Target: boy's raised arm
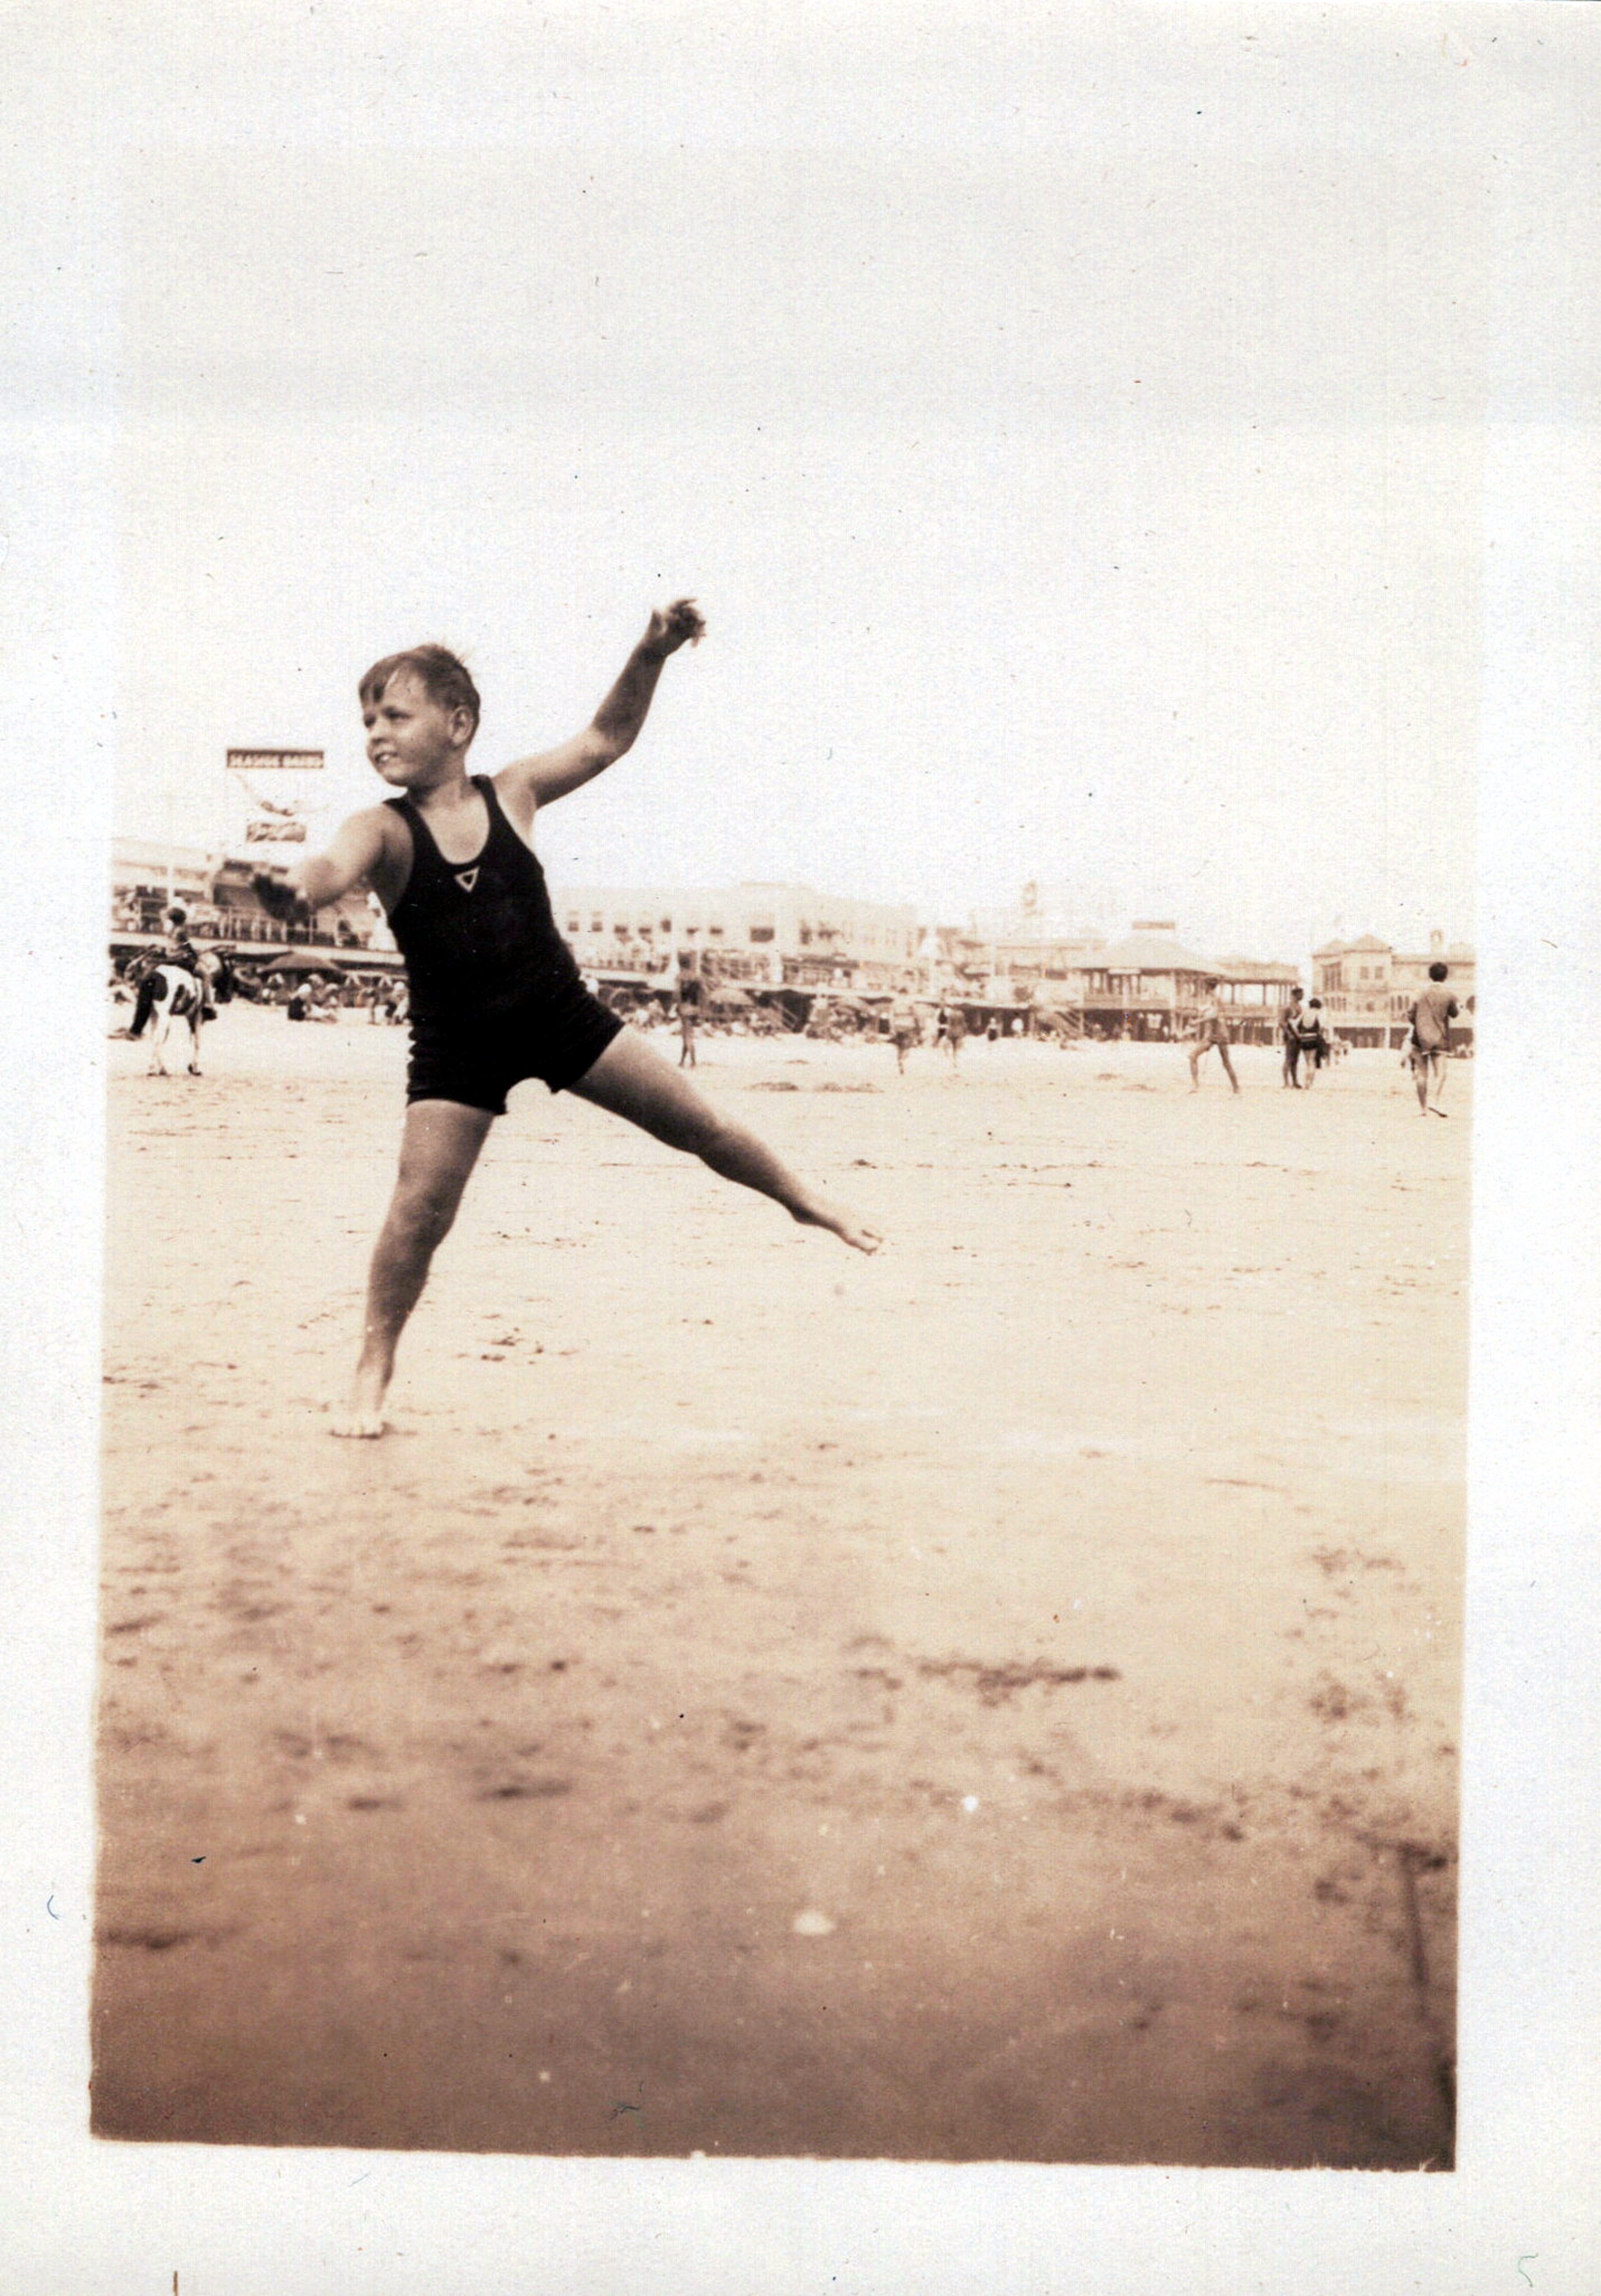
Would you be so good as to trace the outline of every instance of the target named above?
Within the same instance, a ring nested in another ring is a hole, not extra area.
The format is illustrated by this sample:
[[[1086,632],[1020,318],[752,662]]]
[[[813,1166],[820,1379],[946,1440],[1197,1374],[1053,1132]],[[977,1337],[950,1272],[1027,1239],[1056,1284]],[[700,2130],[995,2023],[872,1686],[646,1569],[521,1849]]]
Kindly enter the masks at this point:
[[[631,653],[618,679],[585,731],[554,749],[513,761],[494,777],[501,799],[530,819],[533,809],[564,795],[595,777],[627,751],[644,726],[664,660],[686,644],[698,644],[705,625],[693,600],[686,598],[652,613],[646,632]]]

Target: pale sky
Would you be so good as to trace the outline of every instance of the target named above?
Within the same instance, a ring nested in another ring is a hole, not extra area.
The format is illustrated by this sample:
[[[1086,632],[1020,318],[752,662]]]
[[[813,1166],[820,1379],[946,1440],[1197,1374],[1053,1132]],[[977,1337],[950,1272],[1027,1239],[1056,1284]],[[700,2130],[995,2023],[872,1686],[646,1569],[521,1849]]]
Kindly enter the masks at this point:
[[[1087,914],[1168,916],[1198,947],[1295,960],[1329,932],[1471,936],[1481,648],[1484,412],[1492,290],[1487,121],[1465,45],[1433,11],[1395,11],[1395,37],[1360,60],[1310,11],[1162,13],[1087,9],[981,38],[930,12],[834,26],[828,40],[645,16],[629,45],[493,10],[427,25],[427,54],[365,11],[337,119],[314,73],[249,114],[214,54],[205,102],[146,96],[152,132],[124,168],[119,480],[123,502],[117,828],[209,842],[238,832],[222,757],[234,744],[326,748],[325,825],[378,792],[362,764],[355,679],[374,656],[431,637],[464,653],[485,694],[479,770],[586,723],[654,601],[695,594],[710,635],[669,668],[647,732],[612,777],[544,817],[538,841],[554,879],[622,885],[789,878],[957,920],[1036,880],[1081,890]]]

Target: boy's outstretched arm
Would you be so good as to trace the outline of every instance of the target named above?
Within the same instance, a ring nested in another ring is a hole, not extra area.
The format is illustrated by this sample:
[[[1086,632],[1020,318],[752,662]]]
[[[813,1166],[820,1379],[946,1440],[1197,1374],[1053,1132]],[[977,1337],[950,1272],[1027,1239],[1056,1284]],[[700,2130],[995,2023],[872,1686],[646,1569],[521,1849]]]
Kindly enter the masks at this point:
[[[594,778],[628,750],[645,723],[664,660],[686,644],[697,644],[705,628],[694,601],[686,597],[653,612],[646,631],[587,728],[554,749],[514,761],[494,776],[498,794],[526,823],[538,807],[548,804]]]
[[[289,871],[289,885],[314,911],[328,906],[365,880],[381,876],[390,854],[393,818],[384,807],[375,807],[349,816],[336,832],[324,853],[300,860]]]

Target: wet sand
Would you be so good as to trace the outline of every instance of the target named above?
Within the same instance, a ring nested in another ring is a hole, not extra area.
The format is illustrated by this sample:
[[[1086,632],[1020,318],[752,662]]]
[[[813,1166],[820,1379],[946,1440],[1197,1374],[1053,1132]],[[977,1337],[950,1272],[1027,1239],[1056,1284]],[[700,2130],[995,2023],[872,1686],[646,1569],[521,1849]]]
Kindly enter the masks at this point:
[[[235,1007],[207,1035],[205,1078],[145,1078],[142,1046],[112,1043],[94,2128],[135,2139],[588,2153],[707,2153],[1408,2168],[1449,2165],[1470,1063],[1451,1065],[1446,1123],[1422,1119],[1393,1054],[1357,1054],[1308,1095],[1282,1092],[1271,1053],[1239,1051],[1240,1101],[1210,1062],[1198,1096],[1177,1048],[970,1045],[957,1080],[930,1050],[899,1080],[890,1049],[711,1040],[702,1084],[891,1236],[869,1262],[587,1107],[524,1086],[495,1134],[404,1347],[388,1438],[341,1445],[325,1429],[353,1349],[366,1256],[392,1177],[405,1040],[357,1021],[322,1029]]]

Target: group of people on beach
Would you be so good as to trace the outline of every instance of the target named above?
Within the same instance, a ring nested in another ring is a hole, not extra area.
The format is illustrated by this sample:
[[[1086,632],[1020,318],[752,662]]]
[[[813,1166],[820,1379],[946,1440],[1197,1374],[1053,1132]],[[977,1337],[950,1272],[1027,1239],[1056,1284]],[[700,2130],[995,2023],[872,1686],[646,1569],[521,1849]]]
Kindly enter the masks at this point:
[[[1421,1112],[1445,1117],[1440,1103],[1450,1046],[1449,1022],[1460,1011],[1448,987],[1449,967],[1438,960],[1429,967],[1429,982],[1409,1007],[1408,1041],[1402,1062],[1411,1068]],[[1280,1018],[1281,1082],[1285,1088],[1310,1089],[1318,1071],[1345,1050],[1329,1029],[1322,999],[1315,995],[1309,999],[1298,985],[1292,988]],[[1203,995],[1195,1014],[1189,1054],[1192,1092],[1199,1087],[1201,1062],[1209,1049],[1216,1049],[1235,1095],[1241,1090],[1231,1058],[1227,1016],[1219,996],[1219,981],[1213,977],[1203,983]]]
[[[893,1045],[899,1075],[906,1072],[907,1054],[924,1042],[924,1019],[909,984],[904,980],[893,994],[883,1017],[883,1031]],[[953,1075],[959,1070],[961,1052],[970,1033],[966,1011],[955,998],[946,998],[933,1006],[934,1049],[948,1057]],[[998,1021],[991,1019],[984,1033],[989,1042],[998,1041],[1001,1034]]]
[[[1286,1088],[1310,1089],[1319,1070],[1331,1060],[1333,1046],[1326,1023],[1322,1000],[1316,996],[1303,1002],[1303,991],[1295,985],[1281,1016],[1279,1029],[1283,1056],[1281,1079]]]

